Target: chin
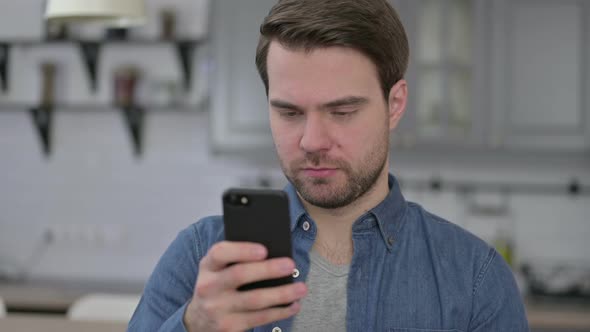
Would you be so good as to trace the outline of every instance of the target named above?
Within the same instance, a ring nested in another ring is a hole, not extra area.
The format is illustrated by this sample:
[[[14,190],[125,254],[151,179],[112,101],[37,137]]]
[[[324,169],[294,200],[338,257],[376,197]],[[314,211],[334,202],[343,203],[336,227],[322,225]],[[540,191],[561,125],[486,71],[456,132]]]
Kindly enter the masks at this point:
[[[350,196],[349,195],[346,185],[338,184],[326,179],[312,179],[312,180],[300,182],[295,185],[296,189],[305,200],[314,205],[327,208],[331,208],[340,207],[342,204],[343,197],[346,202],[348,200],[344,197]]]

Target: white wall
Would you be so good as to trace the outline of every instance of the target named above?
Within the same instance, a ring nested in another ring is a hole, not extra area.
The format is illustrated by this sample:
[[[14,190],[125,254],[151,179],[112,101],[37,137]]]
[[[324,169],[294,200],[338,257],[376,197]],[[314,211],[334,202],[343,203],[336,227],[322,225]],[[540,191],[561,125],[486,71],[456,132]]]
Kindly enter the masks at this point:
[[[213,156],[209,153],[207,112],[182,113],[174,112],[150,113],[147,120],[145,154],[141,160],[134,159],[127,134],[118,112],[57,112],[54,126],[54,153],[48,161],[42,157],[35,131],[26,113],[1,109],[0,114],[0,272],[14,274],[29,265],[32,278],[99,279],[141,281],[148,276],[158,258],[179,230],[205,215],[221,213],[220,194],[227,188],[268,172],[281,185],[280,170],[272,163],[258,163],[241,159]],[[14,49],[12,53],[11,92],[0,95],[0,103],[19,101],[36,101],[39,94],[38,63],[48,58],[61,63],[59,100],[71,102],[108,102],[111,95],[109,79],[112,68],[128,61],[139,61],[146,73],[146,79],[179,76],[175,55],[165,46],[148,49],[107,49],[102,59],[100,89],[95,95],[88,91],[86,78],[76,48],[51,47]],[[590,234],[590,197],[574,198],[566,196],[512,195],[509,199],[509,218],[514,219],[518,253],[521,259],[549,258],[581,262],[590,265],[589,248],[585,242]],[[418,179],[439,175],[446,179],[468,179],[482,181],[564,183],[574,176],[590,184],[589,162],[564,160],[550,161],[533,159],[527,162],[495,160],[492,156],[473,164],[443,154],[435,164],[432,158],[409,158],[393,154],[393,167],[403,178]],[[40,13],[41,0],[0,3],[0,37],[40,37],[39,17],[32,13]],[[473,223],[465,213],[465,199],[453,193],[435,193],[407,191],[407,196],[420,202],[429,209],[467,227]],[[197,36],[206,33],[205,1],[176,0],[184,10],[181,17],[186,27],[180,31],[186,36]],[[189,105],[201,103],[207,91],[206,67],[202,52],[195,55],[195,86],[186,98]],[[152,14],[159,5],[172,1],[149,1]],[[156,26],[144,28],[146,36],[156,36]],[[50,229],[54,241],[44,246],[44,237]]]
[[[117,113],[100,114],[96,113],[78,114],[63,112],[56,116],[55,152],[49,161],[42,160],[36,139],[26,114],[0,113],[1,133],[0,149],[2,156],[0,182],[0,261],[27,262],[35,246],[42,241],[44,232],[50,228],[58,236],[34,267],[32,273],[48,277],[100,278],[112,276],[136,279],[145,277],[159,256],[178,231],[193,222],[200,216],[220,212],[220,194],[226,187],[237,184],[241,175],[250,172],[246,167],[230,167],[224,162],[211,160],[207,152],[207,115],[155,114],[149,117],[146,139],[146,154],[141,161],[133,159],[126,133]]]

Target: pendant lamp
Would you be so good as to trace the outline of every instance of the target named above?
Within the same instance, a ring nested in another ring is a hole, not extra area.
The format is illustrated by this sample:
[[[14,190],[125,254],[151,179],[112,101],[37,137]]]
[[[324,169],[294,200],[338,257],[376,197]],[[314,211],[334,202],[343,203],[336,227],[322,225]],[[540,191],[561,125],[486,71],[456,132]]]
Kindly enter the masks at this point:
[[[146,20],[146,12],[144,0],[48,0],[45,13],[45,17],[49,22],[64,23],[86,22],[90,23],[94,22],[114,27],[129,27],[143,24]]]

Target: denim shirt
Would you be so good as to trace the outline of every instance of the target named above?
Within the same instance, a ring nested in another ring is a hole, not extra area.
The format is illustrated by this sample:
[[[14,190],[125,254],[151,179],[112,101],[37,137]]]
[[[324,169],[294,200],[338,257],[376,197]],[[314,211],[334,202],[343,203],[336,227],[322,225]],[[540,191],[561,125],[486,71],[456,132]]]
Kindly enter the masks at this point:
[[[354,251],[350,267],[347,286],[348,298],[346,320],[347,331],[389,331],[393,332],[460,331],[503,331],[528,331],[525,309],[510,268],[496,251],[481,240],[457,226],[426,211],[416,203],[406,202],[394,177],[389,175],[390,193],[380,204],[360,217],[352,226]],[[182,317],[192,296],[197,276],[199,262],[213,244],[224,239],[222,216],[204,218],[181,232],[162,256],[146,285],[140,302],[128,326],[128,331],[186,331]],[[306,280],[310,265],[309,254],[316,235],[316,225],[304,209],[293,187],[289,185],[285,190],[289,196],[294,260],[300,273],[296,280]],[[293,318],[254,328],[254,332],[289,331]]]

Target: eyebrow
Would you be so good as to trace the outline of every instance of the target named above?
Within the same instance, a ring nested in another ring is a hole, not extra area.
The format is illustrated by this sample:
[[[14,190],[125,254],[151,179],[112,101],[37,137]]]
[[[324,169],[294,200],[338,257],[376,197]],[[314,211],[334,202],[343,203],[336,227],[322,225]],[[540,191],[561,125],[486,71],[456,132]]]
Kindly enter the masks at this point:
[[[367,104],[369,101],[366,97],[350,96],[331,101],[320,106],[321,110],[350,106],[359,106]],[[292,110],[299,111],[304,110],[298,106],[288,102],[276,99],[274,99],[269,102],[273,107]]]
[[[298,111],[302,111],[302,108],[291,103],[285,101],[274,99],[270,101],[270,103],[271,105],[276,108],[286,109]]]
[[[368,103],[368,99],[364,97],[352,96],[351,96],[332,101],[325,104],[320,107],[322,109],[330,109],[349,106],[359,106],[364,105]]]

